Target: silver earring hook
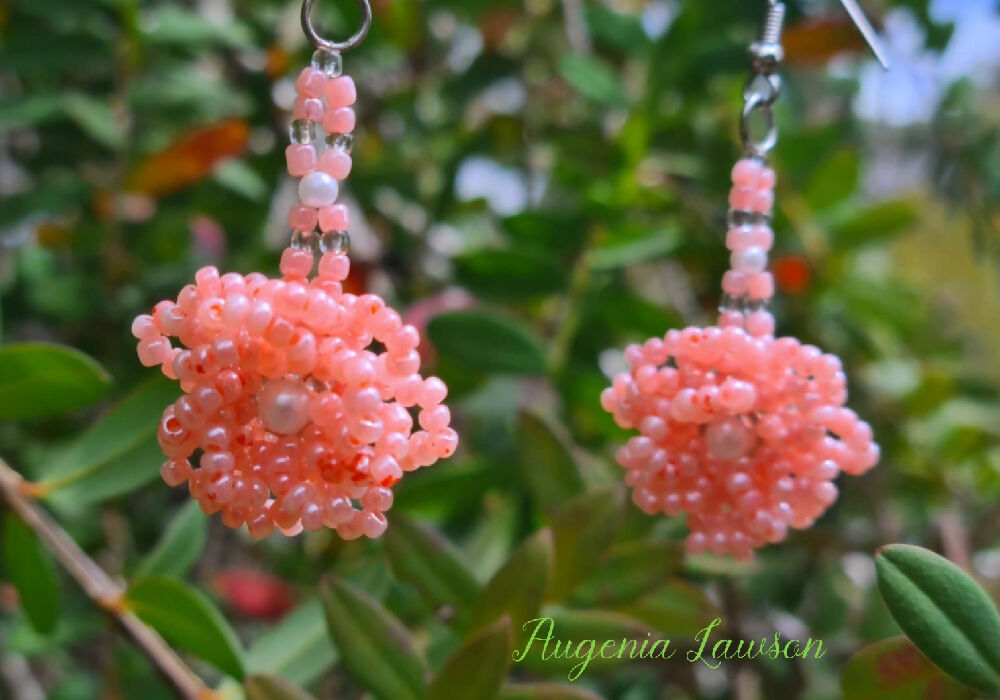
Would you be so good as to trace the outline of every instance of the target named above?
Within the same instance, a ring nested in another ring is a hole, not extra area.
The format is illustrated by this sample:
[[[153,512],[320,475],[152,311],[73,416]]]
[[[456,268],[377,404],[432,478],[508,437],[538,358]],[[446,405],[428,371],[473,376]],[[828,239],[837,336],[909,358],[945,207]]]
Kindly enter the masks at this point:
[[[881,66],[887,71],[890,67],[890,63],[887,55],[879,40],[876,32],[868,20],[864,12],[856,0],[841,0],[842,4],[868,45],[872,53]]]
[[[301,12],[301,22],[304,33],[313,46],[322,51],[341,53],[348,51],[358,46],[366,38],[372,23],[372,10],[369,0],[356,0],[362,19],[361,27],[349,39],[339,42],[326,39],[319,35],[312,23],[311,16],[311,11],[315,0],[304,0]]]

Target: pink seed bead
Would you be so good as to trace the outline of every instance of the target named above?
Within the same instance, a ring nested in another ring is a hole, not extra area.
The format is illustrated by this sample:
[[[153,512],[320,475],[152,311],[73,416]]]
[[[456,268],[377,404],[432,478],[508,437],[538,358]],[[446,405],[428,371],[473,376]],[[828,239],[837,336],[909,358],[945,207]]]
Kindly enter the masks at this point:
[[[169,340],[162,336],[152,340],[143,340],[139,342],[137,348],[140,361],[144,366],[150,367],[162,364],[167,359],[170,354],[171,346]]]
[[[360,500],[362,506],[367,509],[380,512],[390,509],[393,503],[393,493],[389,488],[379,487],[372,487],[366,491]]]
[[[134,337],[140,340],[154,340],[160,337],[161,334],[152,315],[140,315],[134,319],[131,328],[132,333]]]
[[[731,174],[733,183],[740,187],[756,187],[759,181],[762,165],[758,160],[745,158],[738,161],[734,166]]]
[[[447,387],[443,381],[437,377],[432,376],[424,380],[418,399],[419,405],[423,408],[430,408],[443,402],[447,395]]]
[[[722,288],[725,293],[735,296],[741,296],[747,293],[748,285],[748,277],[745,273],[733,270],[730,270],[723,274],[722,284]]]
[[[749,211],[753,205],[756,198],[757,192],[747,187],[735,187],[731,189],[729,197],[729,205],[731,209],[739,211]]]
[[[765,225],[759,225],[751,228],[749,236],[750,245],[759,247],[768,252],[773,247],[774,239],[774,234],[771,228]]]
[[[357,92],[354,80],[348,76],[340,76],[328,81],[325,87],[325,95],[328,106],[332,109],[336,109],[344,107],[348,107],[356,103],[357,96]]]
[[[314,231],[318,222],[318,214],[316,209],[302,204],[293,204],[289,210],[288,225],[294,231],[306,232],[306,233]]]
[[[383,514],[370,511],[366,511],[362,514],[359,529],[366,537],[374,539],[381,536],[387,530],[387,520]]]
[[[439,431],[447,427],[451,419],[449,410],[446,406],[440,405],[433,408],[421,410],[418,417],[420,426],[430,432]]]
[[[747,316],[746,323],[746,327],[749,334],[755,337],[770,336],[774,335],[775,324],[773,315],[766,311],[756,311]]]
[[[354,110],[349,107],[342,107],[340,108],[327,110],[323,119],[323,127],[326,132],[332,134],[340,133],[345,134],[353,132],[356,125],[356,115]]]
[[[772,191],[766,190],[762,191],[758,191],[753,194],[752,201],[749,207],[752,211],[760,213],[770,213],[774,204],[774,195]]]
[[[351,171],[352,167],[352,159],[350,155],[340,149],[332,148],[328,148],[323,151],[319,158],[317,168],[339,180],[343,180],[347,178]]]
[[[320,70],[311,66],[307,66],[300,74],[295,83],[295,88],[301,96],[313,98],[317,98],[322,96],[327,79],[324,73]]]
[[[718,324],[722,328],[742,328],[744,324],[743,314],[738,311],[727,311],[720,314]]]
[[[774,282],[772,274],[768,272],[761,272],[752,274],[748,276],[747,281],[749,296],[753,299],[770,299],[774,294]]]
[[[336,204],[324,207],[319,210],[318,219],[320,228],[323,232],[336,231],[347,231],[349,227],[349,211],[346,205],[342,204]]]
[[[774,169],[767,167],[762,167],[758,176],[755,185],[758,190],[773,190],[776,183],[776,175]]]
[[[432,444],[436,451],[438,456],[444,458],[450,457],[456,451],[459,439],[458,435],[452,428],[447,428],[435,433],[432,439]]]
[[[191,468],[187,459],[172,459],[165,462],[161,468],[160,473],[164,481],[167,485],[172,487],[177,486],[185,482],[189,477],[191,472]]]
[[[316,169],[317,161],[316,151],[313,145],[309,144],[291,144],[286,149],[286,163],[289,174],[294,177],[303,177]]]
[[[282,254],[279,268],[282,274],[287,277],[307,277],[313,268],[313,255],[311,251],[292,248],[286,248]]]
[[[207,266],[198,270],[195,275],[196,285],[196,290],[202,294],[208,294],[213,295],[219,293],[221,289],[220,275],[218,269],[213,266]]]
[[[258,336],[262,334],[271,324],[274,314],[271,304],[262,300],[258,300],[253,303],[250,314],[247,320],[247,329],[251,335]]]
[[[299,96],[296,100],[293,107],[293,115],[296,120],[307,120],[315,122],[321,122],[324,110],[324,105],[321,99],[311,97]]]
[[[348,277],[350,266],[349,258],[345,255],[341,253],[326,253],[321,258],[319,266],[319,274],[321,278],[325,278],[337,281],[342,281]]]
[[[730,228],[726,237],[726,246],[730,251],[742,250],[754,244],[753,230],[751,227],[743,226]]]

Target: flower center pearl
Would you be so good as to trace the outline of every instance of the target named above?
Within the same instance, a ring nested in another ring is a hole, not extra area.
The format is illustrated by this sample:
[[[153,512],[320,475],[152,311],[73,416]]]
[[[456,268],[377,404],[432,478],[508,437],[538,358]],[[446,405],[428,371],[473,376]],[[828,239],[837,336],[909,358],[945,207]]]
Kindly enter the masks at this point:
[[[705,436],[710,456],[720,460],[733,460],[747,455],[752,449],[756,442],[756,437],[751,429],[739,418],[732,417],[717,421],[707,426],[705,430]]]
[[[301,382],[285,379],[271,380],[265,384],[258,395],[258,413],[263,426],[269,431],[282,435],[296,434],[310,422],[309,412],[310,392]]]

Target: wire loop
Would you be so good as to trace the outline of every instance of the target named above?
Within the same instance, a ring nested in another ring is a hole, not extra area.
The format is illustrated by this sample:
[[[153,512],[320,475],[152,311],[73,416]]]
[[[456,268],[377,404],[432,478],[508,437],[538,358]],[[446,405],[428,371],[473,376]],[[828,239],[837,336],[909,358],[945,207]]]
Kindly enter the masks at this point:
[[[776,145],[778,140],[778,129],[772,107],[773,100],[769,100],[755,91],[747,97],[742,111],[740,123],[740,134],[743,145],[750,155],[763,159]],[[750,120],[755,112],[761,113],[764,117],[766,129],[765,134],[759,139],[754,139],[751,133]]]
[[[333,41],[321,37],[313,25],[311,18],[311,11],[315,0],[304,0],[301,13],[301,21],[303,30],[310,43],[319,50],[330,52],[342,53],[357,47],[366,37],[371,27],[372,21],[372,10],[369,0],[356,0],[362,19],[361,27],[349,39],[342,41]]]

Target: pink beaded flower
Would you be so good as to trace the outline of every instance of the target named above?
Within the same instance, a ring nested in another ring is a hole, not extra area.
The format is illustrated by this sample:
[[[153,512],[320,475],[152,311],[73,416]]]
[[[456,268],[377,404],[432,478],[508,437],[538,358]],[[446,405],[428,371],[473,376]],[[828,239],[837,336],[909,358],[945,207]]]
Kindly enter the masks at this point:
[[[617,454],[618,462],[629,471],[625,480],[633,489],[633,500],[645,513],[686,514],[689,530],[686,546],[690,552],[728,553],[739,559],[751,558],[753,549],[785,539],[788,527],[807,528],[836,500],[838,491],[833,481],[841,471],[857,476],[877,464],[879,452],[870,427],[847,407],[846,377],[838,358],[791,338],[773,338],[774,320],[764,306],[773,293],[773,280],[765,270],[773,236],[766,217],[773,204],[774,173],[756,160],[744,159],[734,167],[730,218],[734,223],[727,236],[733,267],[723,278],[725,295],[718,327],[676,329],[625,350],[630,370],[619,374],[601,396],[602,405],[621,427],[640,430]]]
[[[221,275],[214,267],[202,268],[174,301],[163,301],[133,323],[140,361],[147,366],[161,365],[165,375],[179,381],[184,394],[164,411],[158,439],[168,458],[160,472],[171,487],[188,481],[190,492],[208,515],[220,511],[227,527],[247,527],[254,539],[268,536],[276,526],[288,535],[327,526],[346,539],[380,536],[388,526],[384,513],[393,503],[392,487],[406,472],[431,465],[455,452],[458,440],[445,405],[446,388],[441,379],[420,377],[419,333],[375,294],[356,296],[342,291],[350,266],[346,250],[347,209],[337,203],[338,181],[350,172],[349,131],[354,127],[354,83],[340,75],[339,55],[317,52],[313,66],[304,70],[297,83],[300,94],[288,157],[290,173],[300,177],[300,203],[292,208],[293,245],[283,252],[280,267],[283,279],[270,279],[261,273]],[[314,120],[322,119],[330,144],[318,158],[313,145]],[[313,279],[315,227],[321,228],[319,272]],[[177,337],[182,347],[174,347],[168,337]],[[415,431],[411,408],[421,429]]]

